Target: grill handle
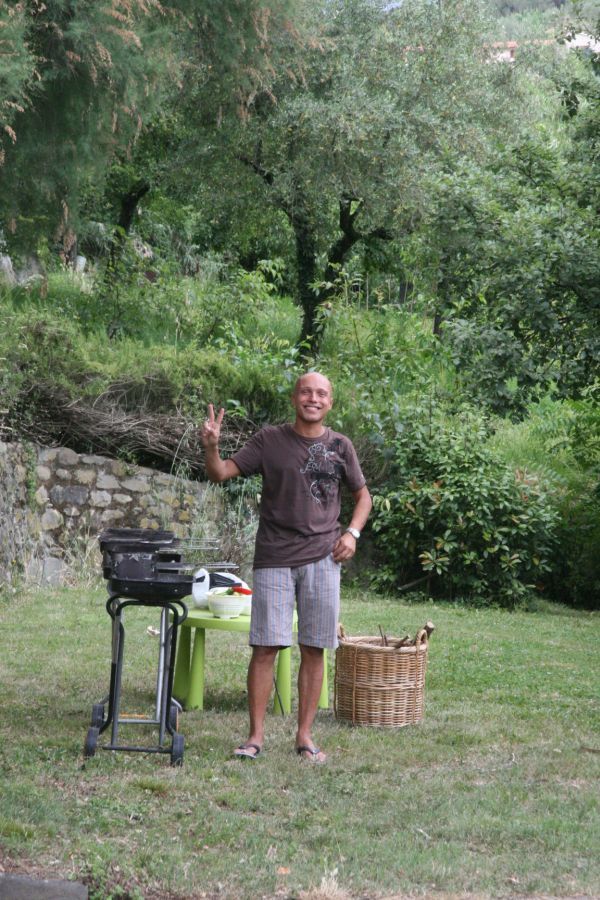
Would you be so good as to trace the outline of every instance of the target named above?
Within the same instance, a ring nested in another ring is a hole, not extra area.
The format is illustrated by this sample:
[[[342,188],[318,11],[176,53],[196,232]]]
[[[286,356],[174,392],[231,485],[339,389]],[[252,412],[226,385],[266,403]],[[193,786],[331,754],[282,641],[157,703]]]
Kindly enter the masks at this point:
[[[155,567],[157,572],[181,572],[195,568],[194,563],[174,562],[161,561],[157,560]]]
[[[156,572],[181,572],[183,571],[197,569],[199,564],[191,562],[172,562],[157,560],[155,566]],[[222,569],[224,568],[237,570],[240,567],[230,562],[220,562],[211,564],[204,563],[204,567],[207,569],[217,568]]]

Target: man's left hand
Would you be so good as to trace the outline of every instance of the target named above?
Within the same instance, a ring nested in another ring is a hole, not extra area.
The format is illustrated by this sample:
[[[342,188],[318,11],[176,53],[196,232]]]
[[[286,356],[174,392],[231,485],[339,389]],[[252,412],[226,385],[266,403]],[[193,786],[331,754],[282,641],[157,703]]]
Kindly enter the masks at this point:
[[[348,532],[346,532],[341,535],[333,549],[333,560],[340,563],[349,560],[355,555],[356,549],[356,539]]]

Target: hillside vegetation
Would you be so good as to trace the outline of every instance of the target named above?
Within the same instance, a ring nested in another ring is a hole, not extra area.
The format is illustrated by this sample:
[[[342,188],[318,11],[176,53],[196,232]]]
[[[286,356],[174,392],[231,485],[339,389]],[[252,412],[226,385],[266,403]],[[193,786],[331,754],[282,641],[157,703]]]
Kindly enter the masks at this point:
[[[228,453],[263,423],[286,420],[293,381],[307,367],[325,371],[336,387],[331,424],[354,438],[375,497],[370,578],[391,594],[413,587],[437,597],[510,607],[546,598],[593,608],[600,599],[600,472],[600,251],[598,157],[600,66],[593,50],[571,51],[561,40],[575,29],[594,33],[594,8],[586,20],[545,9],[543,26],[552,38],[533,45],[512,64],[500,61],[492,48],[504,25],[478,4],[374,3],[272,3],[268,16],[259,2],[226,17],[218,4],[148,4],[112,2],[94,10],[60,1],[46,6],[28,2],[0,16],[12,54],[7,56],[0,204],[3,278],[0,290],[0,436],[103,452],[201,478],[204,470],[197,428],[209,401],[227,408],[224,450]],[[538,35],[530,10],[519,19],[525,34]],[[52,125],[53,140],[39,141],[39,123]]]

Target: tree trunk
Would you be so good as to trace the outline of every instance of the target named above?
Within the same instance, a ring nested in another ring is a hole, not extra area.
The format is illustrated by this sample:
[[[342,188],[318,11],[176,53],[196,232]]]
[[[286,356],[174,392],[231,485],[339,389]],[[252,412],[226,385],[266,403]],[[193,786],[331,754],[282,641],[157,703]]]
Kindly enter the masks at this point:
[[[306,349],[303,354],[306,357],[318,355],[325,325],[319,315],[319,311],[336,293],[338,289],[336,283],[341,269],[353,247],[361,240],[376,238],[387,240],[391,239],[391,235],[385,228],[378,228],[366,234],[356,231],[355,220],[362,206],[362,201],[345,196],[339,203],[339,227],[342,233],[338,240],[331,246],[327,255],[327,264],[322,280],[325,285],[317,290],[313,288],[316,278],[316,239],[308,223],[308,216],[292,221],[296,238],[299,296],[304,313],[300,344],[304,343]]]
[[[113,318],[107,327],[108,338],[112,339],[118,334],[121,327],[120,319],[121,315],[119,300],[120,291],[119,286],[121,282],[119,267],[126,243],[126,238],[131,228],[139,201],[150,190],[150,184],[143,179],[132,186],[128,192],[121,198],[121,206],[119,218],[112,237],[107,264],[104,275],[104,288],[108,302],[112,303],[113,311]]]
[[[121,209],[117,227],[122,230],[125,234],[129,233],[136,212],[137,206],[142,197],[146,195],[150,189],[150,185],[146,180],[141,180],[132,186],[126,195],[121,198]]]
[[[121,199],[121,207],[118,221],[114,231],[109,254],[109,258],[104,281],[109,284],[113,281],[118,263],[123,251],[125,239],[131,228],[139,201],[150,189],[150,185],[146,180],[141,180],[132,186],[128,192]]]
[[[298,292],[298,296],[303,312],[302,326],[299,341],[303,348],[302,353],[306,357],[317,353],[319,341],[317,337],[319,326],[316,315],[319,303],[319,298],[314,287],[316,279],[316,239],[314,233],[305,217],[294,216],[292,223],[295,237]]]
[[[444,319],[444,311],[448,308],[447,303],[448,290],[445,277],[442,277],[438,283],[437,288],[437,300],[435,306],[432,332],[435,337],[441,340],[442,334],[442,327]]]
[[[303,309],[303,318],[302,329],[299,341],[304,347],[303,353],[305,357],[314,356],[318,354],[323,333],[323,323],[319,317],[319,309],[336,293],[335,282],[339,275],[339,270],[351,249],[361,236],[354,228],[354,220],[360,208],[360,204],[352,211],[352,199],[343,199],[340,203],[340,216],[339,223],[343,234],[331,247],[327,256],[328,262],[322,279],[326,283],[323,288],[315,289],[316,274],[316,238],[309,224],[308,216],[295,216],[292,220],[296,239],[299,298]]]
[[[292,200],[280,196],[275,203],[286,214],[295,235],[298,295],[303,312],[302,327],[298,342],[301,346],[303,358],[307,360],[318,354],[322,337],[324,324],[319,314],[320,309],[337,291],[335,283],[339,275],[339,271],[352,247],[360,240],[374,238],[389,240],[393,236],[384,228],[378,228],[367,234],[362,234],[355,229],[355,220],[363,205],[363,200],[356,197],[344,196],[339,202],[339,227],[342,235],[331,247],[327,256],[328,262],[322,279],[329,285],[320,289],[315,287],[317,280],[317,248],[316,229],[311,223],[310,211],[306,207],[301,189],[295,184]],[[275,190],[276,179],[274,173],[263,167],[260,141],[252,157],[240,155],[239,160],[255,172],[271,190]]]

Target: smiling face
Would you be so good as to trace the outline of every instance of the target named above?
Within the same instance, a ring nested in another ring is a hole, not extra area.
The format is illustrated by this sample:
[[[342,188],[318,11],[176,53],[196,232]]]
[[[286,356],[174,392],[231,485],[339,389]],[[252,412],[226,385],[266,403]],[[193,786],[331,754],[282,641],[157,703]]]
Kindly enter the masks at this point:
[[[315,427],[321,427],[325,417],[333,405],[332,387],[330,381],[324,376],[318,373],[310,373],[300,377],[296,383],[292,397],[292,404],[296,412],[296,430],[307,428],[312,431]]]

